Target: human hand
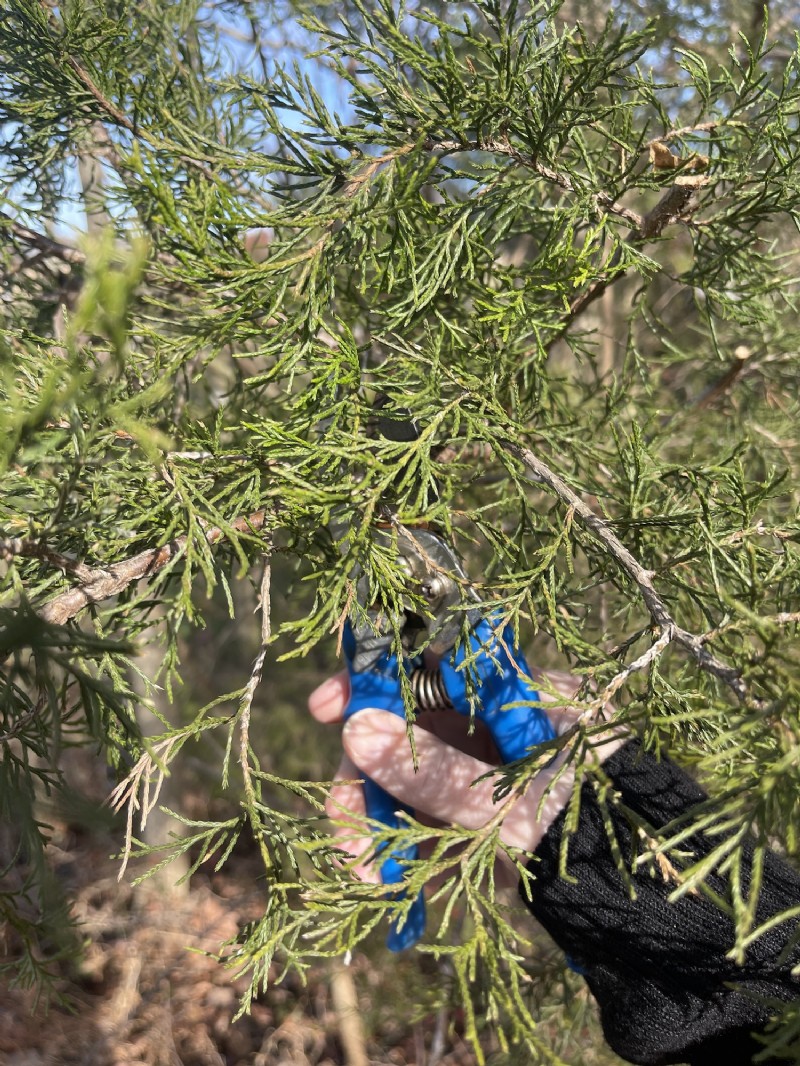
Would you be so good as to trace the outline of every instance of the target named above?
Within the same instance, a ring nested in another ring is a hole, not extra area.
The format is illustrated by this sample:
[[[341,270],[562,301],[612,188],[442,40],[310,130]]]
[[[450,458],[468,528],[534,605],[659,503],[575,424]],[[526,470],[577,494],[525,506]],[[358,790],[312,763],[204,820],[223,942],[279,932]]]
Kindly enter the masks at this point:
[[[497,767],[500,760],[488,729],[478,720],[471,734],[469,717],[446,710],[419,713],[413,728],[418,764],[415,772],[404,718],[386,710],[363,708],[346,722],[343,732],[344,754],[328,804],[328,816],[351,821],[365,815],[363,788],[356,780],[365,774],[402,803],[414,808],[418,820],[428,824],[455,824],[471,830],[480,828],[497,813],[492,777],[476,781]],[[561,774],[563,755],[533,777],[523,796],[509,806],[500,830],[501,841],[512,848],[533,852],[570,796],[574,775],[569,767]],[[564,704],[576,693],[581,679],[569,674],[550,671],[546,676],[534,674],[543,707],[558,736],[573,726],[579,711]],[[322,723],[341,723],[350,698],[350,678],[345,670],[322,684],[309,696],[309,710]],[[353,872],[364,881],[380,881],[377,865],[357,861],[370,849],[369,830],[365,823],[364,837],[356,837],[352,829],[338,829],[345,850],[354,856]],[[608,736],[593,749],[596,760],[603,761],[623,742],[618,736]],[[501,852],[500,875],[504,869],[509,883],[518,877],[510,860]]]

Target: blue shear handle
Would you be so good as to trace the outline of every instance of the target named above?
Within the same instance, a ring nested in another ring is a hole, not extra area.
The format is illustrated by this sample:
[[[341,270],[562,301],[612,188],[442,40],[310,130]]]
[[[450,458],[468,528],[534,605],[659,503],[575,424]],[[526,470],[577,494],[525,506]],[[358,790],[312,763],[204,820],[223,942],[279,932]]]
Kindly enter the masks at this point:
[[[513,651],[513,663],[508,650],[513,646],[513,634],[508,626],[499,639],[491,619],[481,619],[470,633],[470,654],[478,653],[468,668],[463,667],[468,651],[463,643],[452,659],[441,661],[440,669],[447,693],[456,710],[465,716],[471,712],[466,689],[467,672],[471,675],[477,688],[480,702],[475,712],[477,718],[487,725],[503,763],[514,762],[526,756],[533,747],[553,738],[556,732],[543,709],[532,705],[540,699],[538,692],[519,676],[521,672],[530,676],[530,669],[523,655],[517,651]],[[510,708],[513,703],[528,704]]]
[[[413,816],[412,808],[400,803],[370,778],[364,778],[364,789],[365,804],[368,817],[392,828],[400,828],[404,823],[398,815],[399,810]],[[420,892],[413,902],[400,928],[396,921],[392,923],[387,939],[387,947],[393,951],[400,951],[414,945],[424,933],[426,920],[424,895]],[[404,862],[418,858],[418,847],[412,847],[392,852],[381,863],[381,875],[384,885],[401,884],[404,879]]]
[[[344,714],[345,722],[361,709],[372,708],[386,710],[405,720],[405,710],[399,682],[399,666],[397,657],[386,650],[367,671],[357,672],[353,669],[352,661],[355,650],[355,642],[349,624],[345,628],[344,647],[348,666],[350,685],[350,699]],[[413,813],[413,809],[401,803],[366,776],[364,782],[365,809],[368,818],[394,829],[399,829],[405,824],[397,812]],[[425,930],[425,904],[423,894],[419,893],[406,914],[401,927],[393,921],[386,945],[393,951],[399,951],[412,946],[419,940]],[[418,850],[415,846],[382,855],[381,875],[384,885],[394,885],[403,883],[405,862],[418,858]]]

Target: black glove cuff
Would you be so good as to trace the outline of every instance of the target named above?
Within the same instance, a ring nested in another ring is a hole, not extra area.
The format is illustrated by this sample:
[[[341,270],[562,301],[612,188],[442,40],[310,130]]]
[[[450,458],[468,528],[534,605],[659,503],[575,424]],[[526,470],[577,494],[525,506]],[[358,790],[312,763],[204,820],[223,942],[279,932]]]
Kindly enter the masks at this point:
[[[691,777],[668,759],[658,760],[631,739],[602,766],[620,796],[601,809],[595,784],[590,780],[583,783],[577,831],[568,838],[567,880],[558,873],[567,812],[563,811],[553,822],[528,866],[532,878],[520,886],[526,905],[583,973],[599,1005],[606,1040],[617,1053],[632,1063],[650,1064],[726,1062],[726,1066],[746,1064],[761,1047],[748,1034],[765,1026],[775,1009],[764,1000],[790,1000],[800,991],[789,971],[800,959],[797,943],[785,959],[780,957],[797,926],[796,920],[778,926],[754,943],[742,968],[725,957],[734,944],[733,922],[703,894],[688,894],[671,903],[667,901],[678,881],[658,868],[638,866],[633,877],[635,899],[618,870],[603,817],[607,819],[628,868],[644,846],[635,846],[635,833],[625,807],[658,830],[706,797]],[[767,853],[756,922],[800,903],[800,875],[774,854]],[[682,846],[693,858],[672,860],[675,866],[690,864],[719,844],[721,837],[708,838],[697,833]],[[731,897],[728,879],[712,873],[707,884],[725,899]],[[746,845],[743,875],[745,889],[749,885],[752,847]]]

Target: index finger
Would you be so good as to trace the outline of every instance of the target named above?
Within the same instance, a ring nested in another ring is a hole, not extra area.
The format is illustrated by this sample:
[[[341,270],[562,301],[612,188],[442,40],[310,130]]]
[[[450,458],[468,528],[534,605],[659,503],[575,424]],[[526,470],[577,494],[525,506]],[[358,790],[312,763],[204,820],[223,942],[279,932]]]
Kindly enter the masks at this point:
[[[308,708],[314,718],[324,724],[332,724],[341,722],[350,696],[349,672],[345,669],[319,685],[308,697]],[[539,697],[542,705],[559,733],[563,732],[577,716],[579,711],[571,707],[563,705],[554,693],[539,690]],[[574,675],[557,671],[535,671],[535,680],[550,685],[569,700],[578,688],[581,679]]]
[[[308,697],[308,708],[313,717],[321,723],[328,724],[342,721],[344,712],[350,697],[350,686],[348,672],[346,669],[328,679],[315,689]]]

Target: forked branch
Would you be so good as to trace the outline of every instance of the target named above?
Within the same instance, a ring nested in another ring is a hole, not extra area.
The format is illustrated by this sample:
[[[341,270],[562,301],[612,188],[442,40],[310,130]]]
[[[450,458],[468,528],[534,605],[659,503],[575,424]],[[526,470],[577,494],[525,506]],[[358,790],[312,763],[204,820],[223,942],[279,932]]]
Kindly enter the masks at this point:
[[[505,450],[520,460],[533,474],[538,482],[545,484],[567,505],[637,586],[652,620],[662,630],[661,640],[673,640],[688,651],[700,667],[730,687],[740,701],[760,706],[760,701],[755,701],[750,697],[747,683],[741,678],[740,671],[722,661],[708,651],[702,638],[680,627],[675,621],[653,583],[653,572],[645,568],[622,543],[606,522],[596,514],[566,482],[529,449],[510,441],[505,441]]]

